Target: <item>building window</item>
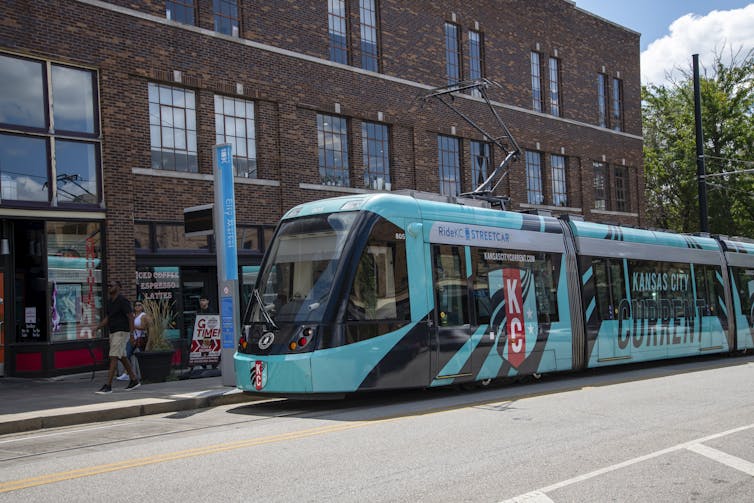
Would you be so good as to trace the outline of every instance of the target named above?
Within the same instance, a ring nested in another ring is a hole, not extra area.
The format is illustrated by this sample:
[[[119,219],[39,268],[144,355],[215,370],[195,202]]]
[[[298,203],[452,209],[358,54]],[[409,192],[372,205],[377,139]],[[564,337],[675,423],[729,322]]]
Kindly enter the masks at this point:
[[[213,0],[214,20],[215,31],[224,34],[238,37],[240,33],[239,26],[239,10],[237,0]]]
[[[18,201],[49,202],[49,183],[48,165],[50,157],[48,139],[42,138],[0,133],[0,184],[2,201]]]
[[[350,187],[349,171],[348,150],[347,120],[341,117],[317,114],[318,151],[320,179],[323,185],[340,186]]]
[[[608,125],[608,90],[608,80],[606,74],[599,73],[597,86],[598,96],[598,123],[600,127],[607,127]]]
[[[361,65],[363,69],[378,72],[378,59],[379,55],[378,51],[377,28],[377,14],[375,0],[360,0],[360,27],[361,49]]]
[[[216,143],[221,144],[228,143],[232,145],[233,163],[236,176],[248,178],[257,178],[257,164],[255,138],[254,103],[250,101],[234,98],[215,95],[214,99],[215,111]]]
[[[608,190],[607,169],[605,163],[599,162],[593,162],[594,178],[594,208],[598,210],[607,210],[608,206]]]
[[[543,204],[544,200],[542,188],[542,154],[538,152],[526,151],[526,172],[527,194],[527,201],[531,204]]]
[[[550,155],[551,167],[552,191],[552,197],[553,205],[558,206],[568,206],[567,193],[566,162],[565,157],[560,155]]]
[[[195,109],[195,96],[193,91],[159,84],[148,83],[151,148],[151,168],[156,169],[187,172],[198,172],[197,151],[197,139]]]
[[[101,224],[88,222],[61,222],[49,221],[46,226],[47,241],[48,285],[51,302],[51,311],[49,331],[52,342],[72,341],[99,337],[95,328],[99,321],[103,294],[102,281]]]
[[[560,94],[559,75],[560,71],[559,66],[559,59],[551,57],[549,59],[549,85],[550,107],[550,114],[554,116],[560,116],[561,112],[560,107]]]
[[[531,72],[532,94],[532,104],[533,110],[540,112],[543,110],[544,97],[542,91],[541,57],[540,53],[532,51],[531,54]]]
[[[98,103],[96,74],[92,71],[0,54],[0,127],[3,131],[0,135],[0,198],[4,201],[18,201],[48,204],[96,204],[100,203],[100,156]]]
[[[476,141],[470,141],[470,147],[472,184],[474,189],[480,186],[487,178],[489,174],[489,166],[491,161],[490,156],[490,144],[488,143]]]
[[[472,80],[478,80],[483,78],[483,54],[482,35],[480,32],[473,30],[469,30],[469,78]],[[470,90],[470,94],[473,96],[480,97],[482,92],[475,88]]]
[[[459,194],[461,189],[460,158],[460,144],[459,139],[442,135],[438,135],[438,157],[440,188],[440,194],[451,196],[455,196]]]
[[[448,85],[455,84],[460,81],[461,75],[461,59],[459,37],[459,26],[453,23],[445,22],[445,31],[446,74]]]
[[[390,184],[389,137],[389,131],[386,125],[368,122],[362,122],[362,129],[363,156],[364,166],[364,183],[366,188],[371,188],[377,190],[381,190],[389,188],[384,184]]]
[[[615,211],[626,212],[630,211],[628,169],[623,166],[617,166],[614,168],[615,194]]]
[[[90,142],[63,140],[57,140],[55,144],[56,154],[56,170],[57,174],[56,197],[58,203],[72,203],[97,204],[99,200],[98,189],[98,168],[99,164],[98,151],[95,144]]]
[[[347,39],[347,30],[346,7],[344,0],[328,0],[328,16],[329,38],[329,60],[334,62],[348,64]]]
[[[186,236],[185,229],[183,224],[157,223],[155,226],[155,232],[156,246],[158,250],[182,250],[187,251],[191,250],[198,251],[202,250],[205,251],[209,250],[208,236]]]
[[[191,25],[195,25],[195,5],[193,0],[166,0],[166,18],[180,23]]]
[[[614,131],[623,131],[622,123],[623,91],[622,80],[617,78],[612,78],[612,93],[611,108],[612,112],[611,117],[611,124]]]

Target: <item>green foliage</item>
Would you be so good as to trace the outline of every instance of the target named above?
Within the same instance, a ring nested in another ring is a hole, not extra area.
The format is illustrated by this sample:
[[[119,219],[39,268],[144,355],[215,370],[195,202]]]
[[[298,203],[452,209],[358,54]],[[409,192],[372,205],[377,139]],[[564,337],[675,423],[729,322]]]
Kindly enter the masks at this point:
[[[754,173],[744,173],[739,171],[754,169],[754,49],[741,57],[741,53],[731,54],[731,64],[724,64],[719,53],[715,58],[711,77],[705,73],[700,79],[706,175],[719,175],[706,178],[710,233],[754,237]],[[682,232],[695,232],[699,230],[699,209],[694,122],[693,76],[687,71],[681,80],[668,85],[644,87],[642,91],[645,185],[649,225]]]

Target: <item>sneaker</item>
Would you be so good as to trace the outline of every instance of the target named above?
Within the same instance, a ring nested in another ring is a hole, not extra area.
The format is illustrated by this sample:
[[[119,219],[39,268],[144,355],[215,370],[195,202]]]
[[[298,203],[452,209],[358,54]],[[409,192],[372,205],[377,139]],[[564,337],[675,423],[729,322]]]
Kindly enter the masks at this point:
[[[116,378],[116,380],[121,381],[126,381],[130,379],[129,374],[124,372],[124,373]]]
[[[110,385],[105,384],[95,393],[98,394],[108,394],[112,393],[112,390]]]
[[[125,389],[129,391],[139,387],[141,385],[140,381],[136,380],[130,380],[129,383]]]

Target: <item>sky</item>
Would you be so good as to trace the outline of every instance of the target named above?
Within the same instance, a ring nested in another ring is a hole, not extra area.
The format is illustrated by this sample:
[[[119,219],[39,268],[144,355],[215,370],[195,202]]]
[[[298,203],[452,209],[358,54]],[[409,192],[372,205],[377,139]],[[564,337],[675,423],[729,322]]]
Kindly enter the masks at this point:
[[[578,7],[640,33],[642,84],[667,85],[668,78],[678,74],[678,67],[690,72],[693,54],[699,54],[701,73],[707,68],[711,70],[714,54],[722,54],[724,61],[729,62],[733,53],[740,51],[739,61],[747,51],[754,49],[754,0],[575,0]]]

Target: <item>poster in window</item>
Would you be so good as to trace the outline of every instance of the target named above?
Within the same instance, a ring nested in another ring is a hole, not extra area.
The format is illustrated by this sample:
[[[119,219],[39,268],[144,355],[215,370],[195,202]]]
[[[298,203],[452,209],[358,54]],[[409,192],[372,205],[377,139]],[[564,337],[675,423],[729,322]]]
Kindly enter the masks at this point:
[[[78,313],[80,312],[81,284],[59,284],[57,287],[57,295],[56,304],[61,324],[78,322]]]

